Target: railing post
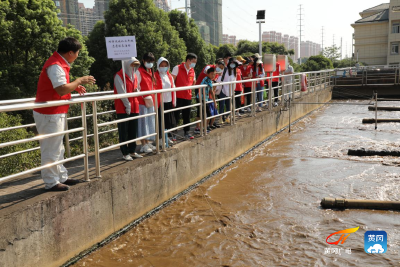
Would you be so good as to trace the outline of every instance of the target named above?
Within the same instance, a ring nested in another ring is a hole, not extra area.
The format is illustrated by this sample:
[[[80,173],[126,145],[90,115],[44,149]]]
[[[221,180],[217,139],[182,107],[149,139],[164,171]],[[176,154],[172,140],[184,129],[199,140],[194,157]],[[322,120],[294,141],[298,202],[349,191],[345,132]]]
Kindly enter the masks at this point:
[[[236,124],[236,110],[235,112],[236,106],[236,98],[235,91],[233,89],[234,86],[236,86],[236,84],[231,84],[230,88],[231,90],[232,95],[231,100],[232,98],[232,104],[231,108],[232,112],[231,111],[232,117],[232,121],[231,125],[234,124]]]
[[[281,77],[281,106],[284,106],[285,98],[286,100],[285,91],[285,82],[283,77]]]
[[[201,90],[202,92],[202,97],[201,99],[199,95],[199,100],[202,99],[202,101],[200,101],[201,106],[202,104],[203,118],[202,123],[204,126],[204,136],[208,135],[207,134],[207,130],[208,126],[207,121],[207,112],[206,101],[206,97],[205,88],[201,88],[199,91]],[[211,89],[212,91],[212,88]]]
[[[156,147],[156,153],[159,154],[160,152],[159,135],[159,118],[158,101],[158,94],[153,94],[155,98],[155,103],[154,107],[155,111],[155,123],[156,141],[155,139]]]
[[[366,78],[365,85],[368,85],[368,70],[366,70],[366,75],[365,73]]]
[[[100,163],[100,151],[99,153],[100,148],[99,141],[98,128],[97,109],[97,103],[95,100],[93,103],[92,101],[93,111],[93,121],[94,135],[95,153],[95,173],[97,178],[101,178]]]
[[[70,147],[70,143],[69,134],[67,134],[69,133],[65,134],[65,146],[67,157],[70,158],[71,156]],[[68,130],[68,114],[65,119],[65,126],[64,128],[67,132]]]
[[[203,107],[201,103],[201,99],[203,99],[203,88],[199,88],[198,91],[199,102],[200,120],[200,135],[203,136],[204,136],[204,132],[206,132],[207,131],[206,124],[204,121],[203,111]]]
[[[375,130],[377,130],[377,112],[378,108],[377,107],[378,102],[377,95],[379,94],[375,93]]]
[[[255,116],[255,104],[256,100],[255,93],[256,82],[253,81],[252,84],[252,96],[251,94],[252,98],[251,96],[252,102],[252,116]]]
[[[268,84],[269,91],[268,92],[268,100],[269,102],[268,107],[269,111],[272,111],[273,105],[273,101],[272,96],[273,92],[272,87],[272,78],[273,72],[270,72],[269,79],[270,77]]]
[[[82,114],[82,126],[84,130],[83,131],[83,140],[82,138],[83,144],[83,150],[85,155],[84,160],[84,180],[86,181],[90,181],[89,176],[89,171],[88,156],[89,152],[88,151],[87,132],[87,126],[86,107],[86,102],[84,102],[81,104]]]
[[[163,94],[161,92],[160,94],[160,108],[161,126],[161,131],[162,147],[162,151],[166,152],[166,143],[168,142],[168,138],[166,138],[165,133],[165,114],[163,98]]]
[[[233,88],[233,84],[231,84],[229,85],[230,95],[231,95],[230,98],[230,104],[231,110],[230,117],[231,115],[230,121],[230,125],[233,125],[234,121],[235,114],[233,101],[232,100],[234,99]]]

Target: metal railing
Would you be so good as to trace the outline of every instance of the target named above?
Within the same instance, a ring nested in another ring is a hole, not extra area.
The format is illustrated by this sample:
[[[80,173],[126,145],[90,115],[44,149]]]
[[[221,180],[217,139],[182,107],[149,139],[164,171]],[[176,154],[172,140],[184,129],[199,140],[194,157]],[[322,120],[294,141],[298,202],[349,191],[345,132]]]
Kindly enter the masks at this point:
[[[377,66],[364,66],[357,68],[353,67],[338,69],[336,69],[335,77],[335,87],[348,87],[355,86],[353,87],[366,86],[389,86],[396,85],[400,84],[400,69],[399,65],[381,65]]]
[[[207,135],[207,120],[224,116],[229,117],[231,125],[235,124],[237,117],[235,113],[246,108],[251,108],[250,116],[256,116],[256,106],[260,104],[267,104],[270,111],[272,110],[272,101],[280,100],[279,106],[285,106],[287,99],[294,98],[296,93],[300,98],[303,94],[308,94],[334,85],[334,69],[315,72],[297,73],[289,75],[283,75],[223,83],[215,83],[212,87],[229,85],[229,96],[216,99],[217,104],[221,101],[230,100],[231,108],[218,115],[207,117],[206,106],[214,101],[206,101],[205,89],[208,85],[202,85],[124,94],[115,94],[111,91],[96,93],[90,93],[83,96],[74,95],[70,100],[54,101],[42,103],[35,103],[33,98],[17,100],[0,101],[0,112],[13,112],[65,105],[81,105],[81,115],[67,118],[65,130],[61,132],[37,136],[30,138],[12,141],[0,144],[0,149],[25,143],[34,142],[56,136],[65,135],[67,159],[16,173],[0,178],[0,183],[9,180],[54,166],[79,159],[84,159],[84,179],[89,182],[89,172],[88,159],[89,155],[88,138],[94,138],[95,176],[101,178],[101,170],[100,157],[101,153],[118,148],[123,145],[155,137],[156,147],[156,153],[160,153],[160,138],[161,140],[161,151],[166,151],[166,134],[176,131],[185,127],[200,123],[200,136]],[[98,103],[118,99],[148,95],[155,95],[154,112],[149,114],[109,121],[99,122],[99,116],[115,113],[114,109],[98,113]],[[117,128],[100,131],[102,128],[128,121],[155,116],[155,132],[123,143],[112,144],[104,147],[100,146],[99,135],[116,132]],[[164,111],[164,105],[160,105],[160,112],[158,109],[158,93],[160,97],[160,102],[163,103],[163,93],[199,89],[199,103]],[[164,114],[197,107],[200,109],[200,119],[189,123],[180,125],[173,129],[165,129]],[[70,143],[81,139],[83,143],[83,150],[81,154],[70,157]],[[234,89],[237,84],[252,83],[251,92],[245,93],[243,91],[235,96]],[[0,155],[0,160],[10,157],[40,149],[40,147],[13,152],[5,155]],[[236,98],[251,95],[251,102],[239,107],[235,106]],[[18,125],[1,129],[0,132],[36,126],[32,123],[24,125]],[[304,73],[308,76],[308,91],[301,91],[301,77]],[[72,129],[68,129],[68,121],[78,120],[82,120],[82,126]],[[261,91],[256,91],[256,84],[261,81],[268,81],[268,87],[264,87]],[[92,119],[93,134],[88,134],[88,118]],[[266,92],[268,98],[256,99],[257,92]],[[271,80],[278,77],[282,82],[273,88]],[[70,139],[69,134],[81,132],[81,136]],[[92,106],[93,114],[87,114],[87,104]],[[290,79],[291,83],[285,84],[286,77]],[[278,90],[278,95],[273,95],[274,88]],[[161,121],[159,121],[159,111],[161,116]]]

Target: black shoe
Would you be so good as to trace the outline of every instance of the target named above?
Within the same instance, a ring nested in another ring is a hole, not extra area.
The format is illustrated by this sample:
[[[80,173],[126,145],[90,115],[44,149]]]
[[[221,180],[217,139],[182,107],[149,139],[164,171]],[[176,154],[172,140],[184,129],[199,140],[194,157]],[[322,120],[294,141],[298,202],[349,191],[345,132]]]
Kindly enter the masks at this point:
[[[79,181],[81,180],[73,179],[68,179],[62,184],[67,185],[75,185],[81,182]]]
[[[69,186],[60,183],[56,185],[49,189],[45,189],[48,191],[67,191],[69,190]]]
[[[217,128],[221,128],[221,126],[216,123],[214,123],[213,126]]]

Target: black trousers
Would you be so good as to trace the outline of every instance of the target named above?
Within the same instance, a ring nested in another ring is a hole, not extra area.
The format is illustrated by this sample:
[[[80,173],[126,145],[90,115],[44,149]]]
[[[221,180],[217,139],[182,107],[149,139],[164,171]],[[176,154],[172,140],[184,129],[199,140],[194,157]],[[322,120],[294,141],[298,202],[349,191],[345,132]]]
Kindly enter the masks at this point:
[[[274,89],[274,97],[277,97],[279,96],[279,88],[275,88],[277,89]],[[280,82],[272,82],[272,87],[278,87],[279,83]],[[276,98],[275,101],[276,102],[278,102],[278,98]]]
[[[172,112],[164,114],[164,117],[165,129],[168,130],[175,128],[177,126],[174,112]],[[162,135],[161,118],[161,108],[160,106],[158,114],[159,122],[159,133],[160,139],[162,138],[161,133]],[[169,103],[164,103],[164,111],[170,110],[174,108],[172,102],[167,102]],[[170,132],[168,135],[170,137],[172,136]]]
[[[235,97],[235,109],[237,109],[241,107],[242,106],[241,103],[241,97]],[[243,93],[240,91],[235,91],[235,95],[237,96],[238,95]]]
[[[251,100],[252,94],[249,94],[245,96],[246,100],[245,106],[246,104],[246,106],[251,104],[252,102]],[[244,89],[244,93],[250,93],[251,91],[251,87],[245,87]]]
[[[138,124],[138,120],[132,120],[126,122],[118,123],[119,142],[122,143],[127,141],[132,140],[137,138]],[[130,153],[135,153],[136,147],[136,142],[132,142],[134,143],[129,143],[128,145],[124,145],[120,146],[120,149],[123,155],[127,155]],[[138,113],[134,113],[129,115],[125,114],[117,114],[117,119],[125,119],[129,117],[134,117],[140,115]]]
[[[180,113],[182,113],[183,124],[189,124],[190,122],[191,112],[191,108],[187,108],[187,109],[180,110],[175,112],[175,119],[177,123],[179,122],[180,118]],[[183,99],[177,98],[177,108],[185,107],[188,106],[192,104],[192,100]],[[189,132],[190,128],[190,126],[187,126],[183,128],[186,135]]]

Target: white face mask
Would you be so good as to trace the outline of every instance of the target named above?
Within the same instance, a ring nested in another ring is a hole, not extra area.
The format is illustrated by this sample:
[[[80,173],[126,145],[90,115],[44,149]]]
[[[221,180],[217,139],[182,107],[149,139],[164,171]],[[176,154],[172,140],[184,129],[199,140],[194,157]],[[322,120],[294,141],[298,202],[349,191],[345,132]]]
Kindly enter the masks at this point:
[[[160,73],[164,74],[167,73],[167,72],[169,68],[167,67],[159,67],[158,69]]]
[[[197,63],[191,63],[190,66],[190,68],[195,68],[196,64]]]
[[[152,68],[154,65],[154,63],[146,62],[145,63],[145,67],[148,69]]]

